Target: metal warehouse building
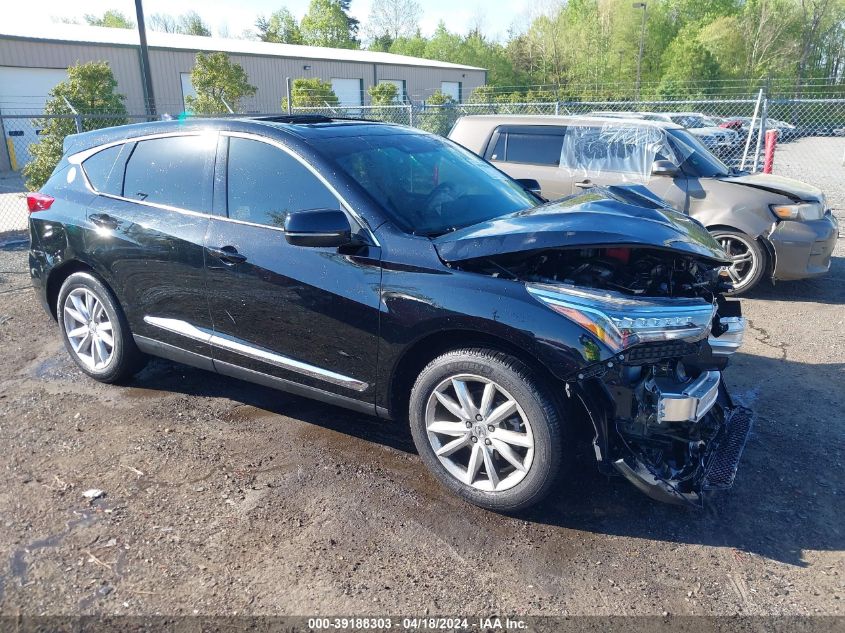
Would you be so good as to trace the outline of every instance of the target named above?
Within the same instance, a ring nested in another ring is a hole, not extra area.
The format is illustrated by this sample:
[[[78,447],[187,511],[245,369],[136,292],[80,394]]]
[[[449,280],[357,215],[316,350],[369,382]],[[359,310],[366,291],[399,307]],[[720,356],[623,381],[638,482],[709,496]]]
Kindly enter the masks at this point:
[[[173,34],[147,31],[154,98],[158,114],[184,111],[184,97],[193,93],[190,77],[197,52],[225,52],[248,73],[250,83],[257,87],[257,95],[243,101],[240,108],[247,112],[279,112],[286,93],[286,78],[314,77],[329,81],[343,106],[367,105],[369,101],[368,88],[381,82],[395,83],[403,101],[423,101],[438,89],[461,101],[486,81],[486,71],[479,68],[386,53],[358,50],[337,49]],[[40,114],[51,88],[65,78],[67,68],[79,62],[108,61],[131,114],[145,113],[145,98],[141,76],[139,37],[136,30],[119,29],[51,23],[26,32],[0,25],[0,118],[3,122],[4,140],[19,132],[9,128],[16,120],[2,115]],[[0,169],[6,168],[3,152],[0,146]]]

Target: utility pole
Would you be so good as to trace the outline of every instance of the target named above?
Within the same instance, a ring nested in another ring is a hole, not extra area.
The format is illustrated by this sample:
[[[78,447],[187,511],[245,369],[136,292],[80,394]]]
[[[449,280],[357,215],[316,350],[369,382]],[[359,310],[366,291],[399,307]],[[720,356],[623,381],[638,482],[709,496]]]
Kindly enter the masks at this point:
[[[142,0],[135,0],[136,16],[138,27],[140,46],[140,64],[144,91],[144,96],[146,108],[146,113],[151,116],[156,116],[156,108],[151,75],[143,9]]]
[[[638,102],[640,98],[641,78],[641,68],[644,46],[644,40],[646,23],[647,3],[645,2],[635,2],[632,6],[636,9],[642,9],[642,16],[641,29],[637,67],[636,92],[636,99]]]

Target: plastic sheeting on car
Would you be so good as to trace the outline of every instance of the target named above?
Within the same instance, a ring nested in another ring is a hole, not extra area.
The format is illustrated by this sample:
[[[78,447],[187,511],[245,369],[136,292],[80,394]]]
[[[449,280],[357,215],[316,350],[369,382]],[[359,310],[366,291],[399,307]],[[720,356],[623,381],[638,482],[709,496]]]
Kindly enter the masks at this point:
[[[672,148],[663,129],[644,125],[628,125],[624,123],[607,123],[601,126],[589,125],[569,125],[563,143],[560,165],[572,177],[599,177],[604,174],[612,174],[616,181],[646,183],[651,179],[653,163],[657,160],[668,160],[677,166],[684,159]]]

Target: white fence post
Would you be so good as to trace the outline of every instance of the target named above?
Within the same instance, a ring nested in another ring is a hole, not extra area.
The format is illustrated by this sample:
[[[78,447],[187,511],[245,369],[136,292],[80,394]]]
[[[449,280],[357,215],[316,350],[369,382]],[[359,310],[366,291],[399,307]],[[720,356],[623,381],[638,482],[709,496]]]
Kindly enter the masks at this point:
[[[744,150],[740,166],[740,170],[744,170],[750,146],[752,136],[761,103],[763,93],[763,89],[760,89],[755,106],[754,112],[751,120],[749,123],[749,128]]]
[[[766,125],[768,105],[768,96],[766,96],[763,101],[760,123],[756,145],[752,172],[756,173],[758,170],[759,158],[761,149],[762,141],[766,131]]]

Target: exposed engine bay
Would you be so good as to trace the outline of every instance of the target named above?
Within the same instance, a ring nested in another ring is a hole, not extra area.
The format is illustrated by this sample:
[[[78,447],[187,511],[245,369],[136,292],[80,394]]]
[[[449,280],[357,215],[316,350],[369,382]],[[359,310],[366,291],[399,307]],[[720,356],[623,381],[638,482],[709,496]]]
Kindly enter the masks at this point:
[[[738,301],[726,301],[721,295],[729,286],[718,262],[670,250],[615,246],[611,248],[561,248],[512,253],[460,262],[462,269],[525,283],[528,292],[557,312],[584,327],[582,356],[591,363],[566,382],[566,393],[592,423],[594,451],[602,472],[621,474],[646,494],[662,501],[700,506],[707,491],[731,487],[751,424],[751,412],[732,403],[720,374],[740,345],[745,327]]]
[[[616,247],[595,249],[557,249],[530,253],[517,253],[476,262],[474,270],[497,276],[507,276],[524,281],[552,284],[561,283],[574,286],[617,291],[636,296],[667,297],[704,297],[710,300],[727,288],[726,278],[720,276],[720,268],[711,263],[675,253],[648,248],[632,248]]]

